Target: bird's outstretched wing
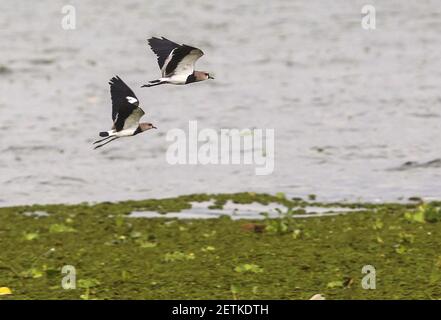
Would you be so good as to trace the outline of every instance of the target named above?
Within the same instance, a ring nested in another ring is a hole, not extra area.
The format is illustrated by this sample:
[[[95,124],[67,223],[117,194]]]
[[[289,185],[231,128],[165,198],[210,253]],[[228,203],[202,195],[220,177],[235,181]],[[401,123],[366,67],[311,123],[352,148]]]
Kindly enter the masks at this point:
[[[128,126],[124,124],[126,123],[126,119],[130,117],[131,123],[138,121],[144,115],[144,111],[139,107],[139,100],[130,88],[117,76],[116,76],[109,80],[112,103],[112,118],[114,122],[114,126],[116,131],[120,131],[124,128]]]
[[[165,76],[170,76],[176,74],[186,75],[187,76],[193,73],[194,69],[195,63],[199,58],[203,56],[203,52],[200,49],[185,45],[183,45],[177,48],[172,52],[172,56],[169,63],[167,65],[165,72]]]
[[[180,45],[163,37],[161,39],[154,37],[147,40],[152,50],[158,56],[158,63],[164,77],[170,76],[177,73],[190,75],[194,70],[194,65],[197,59],[199,59],[203,54],[202,50],[186,45]]]
[[[167,39],[163,37],[160,39],[155,37],[151,37],[153,38],[148,39],[148,43],[153,52],[157,55],[157,58],[160,69],[162,70],[164,66],[165,62],[170,55],[173,50],[179,47],[180,47],[180,45]]]

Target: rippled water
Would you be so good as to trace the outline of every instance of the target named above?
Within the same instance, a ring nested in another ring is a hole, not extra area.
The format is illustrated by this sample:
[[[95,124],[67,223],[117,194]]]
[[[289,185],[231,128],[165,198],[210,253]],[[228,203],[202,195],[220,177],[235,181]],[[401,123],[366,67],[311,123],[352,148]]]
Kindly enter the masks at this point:
[[[418,196],[441,199],[441,167],[437,163],[441,157],[441,8],[438,1],[403,2],[398,0],[377,2],[377,31],[365,31],[360,26],[361,8],[365,1],[341,0],[330,3],[322,1],[147,1],[70,1],[77,13],[77,30],[65,31],[61,27],[63,1],[46,1],[36,2],[7,0],[0,4],[0,205],[115,200],[161,197],[200,192],[232,192],[236,191],[281,192],[294,196],[317,194],[319,200],[395,200],[401,197]],[[175,128],[187,129],[189,120],[198,120],[199,128],[275,128],[275,172],[268,176],[256,176],[252,166],[170,166],[165,160],[167,130]],[[202,48],[206,55],[198,62],[199,69],[215,72],[216,80],[181,87],[168,85],[141,90],[140,85],[159,76],[154,56],[145,45],[147,37],[162,36]],[[99,131],[110,128],[110,98],[107,81],[117,73],[133,88],[149,118],[160,130],[115,142],[96,152],[90,148]]]

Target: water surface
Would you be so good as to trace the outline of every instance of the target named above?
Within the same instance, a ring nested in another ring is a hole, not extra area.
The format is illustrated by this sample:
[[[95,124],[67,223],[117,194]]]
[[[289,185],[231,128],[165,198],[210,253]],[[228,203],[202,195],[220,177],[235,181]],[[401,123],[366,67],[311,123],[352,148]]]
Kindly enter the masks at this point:
[[[265,192],[285,192],[289,197],[317,194],[319,200],[366,200],[391,201],[412,196],[440,199],[441,167],[435,164],[441,156],[441,96],[439,86],[441,75],[441,8],[436,0],[414,3],[391,0],[375,3],[377,10],[377,30],[365,31],[360,25],[362,1],[340,0],[329,3],[322,1],[236,1],[232,2],[180,1],[69,1],[76,7],[77,30],[65,31],[61,27],[63,1],[32,2],[21,0],[0,2],[0,205],[118,200],[173,196],[187,193],[248,191]],[[165,133],[172,128],[187,129],[189,120],[198,120],[199,128],[275,128],[275,171],[271,176],[256,176],[252,166],[171,166],[165,160]],[[169,86],[141,89],[140,85],[159,76],[154,56],[146,46],[147,37],[162,36],[202,48],[206,55],[198,62],[199,69],[215,72],[216,80],[184,87]],[[91,144],[99,132],[111,126],[108,80],[115,74],[120,75],[134,90],[149,118],[160,130],[110,144],[99,151],[92,151]]]

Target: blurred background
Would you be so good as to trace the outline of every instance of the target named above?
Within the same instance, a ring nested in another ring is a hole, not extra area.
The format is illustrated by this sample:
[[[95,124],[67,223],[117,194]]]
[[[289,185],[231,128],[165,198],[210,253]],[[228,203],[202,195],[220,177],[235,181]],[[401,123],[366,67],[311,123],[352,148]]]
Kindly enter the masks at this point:
[[[285,192],[287,196],[317,195],[319,200],[338,200],[395,201],[412,196],[440,199],[441,185],[441,94],[439,88],[441,76],[441,8],[438,1],[403,2],[398,0],[372,1],[336,0],[329,3],[317,0],[275,1],[119,1],[41,1],[37,2],[4,0],[0,5],[0,206],[39,203],[70,203],[151,198],[203,192]],[[170,165],[165,161],[165,153],[170,143],[165,140],[166,131],[175,127],[188,131],[188,120],[198,120],[198,128],[275,128],[275,170],[271,176],[255,176],[254,166]],[[160,76],[156,58],[147,46],[146,39],[152,36],[164,36],[174,41],[200,47],[206,54],[198,62],[197,69],[214,72],[216,80],[185,86],[162,86],[140,89],[141,85]],[[90,146],[100,132],[111,127],[111,105],[108,81],[116,73],[134,90],[147,114],[146,119],[154,123],[159,130],[116,142],[96,151]],[[377,30],[366,31],[361,26],[361,7],[366,4],[375,5]],[[76,8],[76,30],[63,30],[61,24],[65,4]]]

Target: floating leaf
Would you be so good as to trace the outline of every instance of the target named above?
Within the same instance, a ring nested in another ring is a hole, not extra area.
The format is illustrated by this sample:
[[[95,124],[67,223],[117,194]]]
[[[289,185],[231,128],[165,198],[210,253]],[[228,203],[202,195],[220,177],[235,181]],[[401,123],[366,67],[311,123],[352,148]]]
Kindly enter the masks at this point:
[[[275,195],[276,198],[284,200],[282,199],[286,199],[285,193],[281,192],[277,192]]]
[[[90,288],[95,287],[101,284],[99,280],[92,278],[88,278],[86,279],[82,279],[78,280],[78,287],[81,288],[86,289]]]
[[[215,231],[217,230],[213,230],[208,233],[203,233],[203,236],[207,238],[210,238],[215,236],[217,232]]]
[[[297,239],[301,238],[302,234],[302,231],[299,229],[295,229],[292,234],[293,239]]]
[[[205,246],[207,247],[203,247],[201,250],[201,251],[206,252],[215,251],[215,247],[211,246]]]
[[[253,264],[243,264],[238,266],[233,269],[237,272],[242,273],[262,273],[263,271],[263,269],[257,265]]]
[[[134,231],[130,233],[130,237],[134,239],[136,239],[142,237],[142,233],[137,231]]]
[[[343,288],[344,286],[344,285],[343,281],[332,281],[327,284],[327,288]]]
[[[399,245],[396,246],[395,251],[395,252],[399,254],[403,254],[406,253],[407,249],[404,245],[399,244]]]
[[[180,261],[191,260],[195,259],[195,255],[192,253],[187,254],[182,252],[176,251],[174,252],[165,254],[164,261],[169,262]]]
[[[378,230],[382,229],[384,225],[382,221],[380,219],[376,219],[376,220],[373,226],[374,230]]]
[[[35,232],[30,232],[28,233],[24,233],[23,237],[24,237],[25,240],[31,241],[39,238],[39,234]]]
[[[155,242],[153,242],[141,240],[136,242],[140,245],[141,248],[153,248],[157,246],[157,243]]]
[[[52,233],[61,233],[72,232],[76,232],[76,231],[73,227],[67,226],[63,224],[51,224],[49,228],[49,232]]]
[[[43,271],[37,268],[31,268],[27,270],[20,273],[20,275],[26,278],[35,278],[33,279],[39,278],[43,276]]]

